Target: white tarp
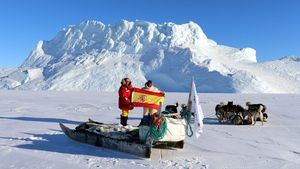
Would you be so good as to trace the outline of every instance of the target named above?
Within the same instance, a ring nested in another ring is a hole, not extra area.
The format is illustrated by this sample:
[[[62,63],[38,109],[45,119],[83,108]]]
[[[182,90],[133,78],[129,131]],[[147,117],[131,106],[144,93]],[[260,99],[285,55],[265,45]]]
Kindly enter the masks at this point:
[[[167,141],[174,142],[181,141],[185,139],[186,131],[186,124],[184,119],[178,119],[170,118],[166,118],[167,122],[167,128],[166,135],[160,140],[158,141]]]
[[[176,142],[184,140],[186,135],[186,123],[184,119],[178,119],[170,118],[166,117],[167,126],[167,130],[166,133],[162,139],[158,141]],[[139,136],[141,141],[145,142],[147,137],[149,133],[149,129],[150,127],[145,125],[141,125],[139,128]]]

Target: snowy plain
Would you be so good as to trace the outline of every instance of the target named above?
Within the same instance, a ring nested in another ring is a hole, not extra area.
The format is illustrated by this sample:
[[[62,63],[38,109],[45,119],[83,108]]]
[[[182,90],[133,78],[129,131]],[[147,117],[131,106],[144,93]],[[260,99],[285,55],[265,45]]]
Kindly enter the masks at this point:
[[[250,169],[297,169],[300,165],[300,127],[299,123],[300,115],[299,94],[207,94],[199,93],[200,102],[205,115],[204,124],[204,132],[198,141],[195,137],[186,138],[184,150],[154,150],[151,159],[144,159],[128,154],[83,144],[71,140],[63,134],[57,123],[61,122],[72,128],[89,118],[106,123],[119,123],[119,111],[117,105],[118,98],[116,92],[74,92],[40,91],[36,92],[28,91],[0,91],[0,169],[65,169],[70,168],[74,169],[117,168],[186,168],[233,169],[237,168]],[[263,103],[268,106],[269,121],[262,126],[260,122],[253,126],[248,125],[239,126],[220,124],[216,121],[214,110],[215,105],[221,101],[225,102],[232,100],[236,104],[244,105],[247,100],[256,103]],[[188,93],[166,93],[166,104],[185,103],[188,97]],[[142,115],[142,109],[134,109],[130,114],[129,124],[137,125]]]

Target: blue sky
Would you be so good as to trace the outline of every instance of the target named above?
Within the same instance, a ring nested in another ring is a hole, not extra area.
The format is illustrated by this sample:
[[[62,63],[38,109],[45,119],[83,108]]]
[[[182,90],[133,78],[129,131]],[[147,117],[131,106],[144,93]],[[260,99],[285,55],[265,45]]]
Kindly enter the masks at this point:
[[[0,7],[0,67],[17,67],[24,61],[39,40],[51,40],[62,28],[79,23],[85,20],[98,20],[106,24],[111,24],[119,22],[122,19],[133,21],[137,19],[160,23],[167,22],[173,22],[179,24],[189,21],[193,21],[200,25],[208,37],[216,41],[217,43],[239,48],[246,47],[251,47],[257,50],[257,55],[258,61],[265,61],[277,59],[284,56],[293,55],[300,56],[300,0],[180,0],[83,0],[1,0]]]

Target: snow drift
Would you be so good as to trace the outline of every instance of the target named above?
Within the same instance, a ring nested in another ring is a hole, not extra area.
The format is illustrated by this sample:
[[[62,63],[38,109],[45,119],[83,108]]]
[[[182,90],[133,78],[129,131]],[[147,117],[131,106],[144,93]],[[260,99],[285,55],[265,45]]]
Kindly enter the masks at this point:
[[[87,90],[114,91],[118,89],[120,81],[124,76],[132,79],[135,86],[142,86],[147,79],[152,79],[157,87],[165,91],[188,91],[192,75],[200,92],[230,92],[253,93],[300,93],[300,66],[299,57],[287,57],[280,60],[262,63],[257,63],[255,50],[251,48],[238,49],[217,44],[206,36],[200,26],[193,22],[178,25],[173,23],[158,24],[144,21],[131,22],[124,20],[116,24],[106,25],[97,21],[86,21],[74,26],[63,29],[51,41],[39,41],[29,56],[20,67],[21,70],[34,69],[43,71],[39,78],[7,88],[13,79],[10,74],[3,82],[2,88],[25,90]]]

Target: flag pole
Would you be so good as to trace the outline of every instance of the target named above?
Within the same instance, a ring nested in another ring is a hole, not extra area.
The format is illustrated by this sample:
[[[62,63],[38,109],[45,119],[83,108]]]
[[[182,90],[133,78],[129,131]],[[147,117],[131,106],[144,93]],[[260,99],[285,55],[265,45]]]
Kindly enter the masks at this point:
[[[192,76],[192,79],[190,85],[190,89],[188,101],[187,105],[187,109],[190,113],[192,110],[192,100],[191,96],[192,92],[192,87],[194,80],[194,76]]]

